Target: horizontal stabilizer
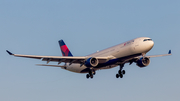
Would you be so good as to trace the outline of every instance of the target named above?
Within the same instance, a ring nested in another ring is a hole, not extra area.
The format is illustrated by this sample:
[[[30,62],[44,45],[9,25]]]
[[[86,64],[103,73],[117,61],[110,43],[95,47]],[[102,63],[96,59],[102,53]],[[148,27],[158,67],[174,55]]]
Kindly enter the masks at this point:
[[[58,67],[62,67],[63,68],[67,66],[64,66],[56,65],[52,65],[40,64],[35,64],[38,66],[45,66]]]

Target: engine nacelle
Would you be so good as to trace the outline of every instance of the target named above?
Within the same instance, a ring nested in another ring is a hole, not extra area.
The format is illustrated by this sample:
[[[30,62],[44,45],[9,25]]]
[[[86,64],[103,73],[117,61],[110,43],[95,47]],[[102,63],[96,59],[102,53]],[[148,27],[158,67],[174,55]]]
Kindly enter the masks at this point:
[[[141,58],[138,60],[136,65],[142,68],[143,67],[145,67],[149,65],[150,63],[150,59],[146,57],[142,58],[144,57]]]
[[[96,67],[99,63],[98,59],[97,59],[93,57],[89,58],[88,58],[85,63],[85,66],[90,67]]]

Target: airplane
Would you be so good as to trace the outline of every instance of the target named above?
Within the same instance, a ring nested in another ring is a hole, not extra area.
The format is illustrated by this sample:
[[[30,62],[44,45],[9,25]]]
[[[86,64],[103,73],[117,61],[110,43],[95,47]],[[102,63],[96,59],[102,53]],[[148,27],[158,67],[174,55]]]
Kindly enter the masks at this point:
[[[108,69],[113,68],[119,66],[120,68],[117,74],[116,73],[116,78],[123,78],[126,72],[123,70],[124,64],[129,63],[130,66],[132,63],[136,63],[137,66],[141,68],[148,66],[150,63],[150,58],[155,57],[167,56],[172,55],[171,52],[171,50],[169,50],[168,54],[146,56],[146,52],[147,53],[153,48],[154,44],[153,40],[151,38],[147,37],[140,37],[135,39],[119,44],[103,50],[95,52],[95,53],[85,56],[73,56],[72,54],[63,40],[59,40],[59,45],[63,56],[46,56],[32,55],[28,55],[14,54],[7,50],[6,50],[9,55],[12,55],[18,57],[23,57],[27,58],[40,59],[47,62],[47,64],[37,64],[39,66],[44,66],[61,67],[61,68],[72,72],[81,73],[87,73],[86,77],[87,79],[90,78],[92,79],[96,73],[97,70]],[[57,65],[49,65],[48,63],[51,62],[57,62]],[[63,61],[64,65],[60,65]]]

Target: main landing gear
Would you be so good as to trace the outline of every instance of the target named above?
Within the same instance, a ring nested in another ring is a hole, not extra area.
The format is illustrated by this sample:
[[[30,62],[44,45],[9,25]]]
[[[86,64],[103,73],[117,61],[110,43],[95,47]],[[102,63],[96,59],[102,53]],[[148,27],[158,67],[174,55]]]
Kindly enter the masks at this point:
[[[124,76],[126,72],[124,71],[126,70],[122,70],[124,66],[124,64],[121,64],[120,66],[120,70],[119,70],[117,75],[116,73],[116,78],[120,78],[118,77],[123,78],[123,74]]]
[[[91,78],[92,79],[93,78],[93,74],[94,76],[96,72],[94,72],[96,71],[92,69],[92,70],[89,71],[89,72],[86,76],[87,79]]]

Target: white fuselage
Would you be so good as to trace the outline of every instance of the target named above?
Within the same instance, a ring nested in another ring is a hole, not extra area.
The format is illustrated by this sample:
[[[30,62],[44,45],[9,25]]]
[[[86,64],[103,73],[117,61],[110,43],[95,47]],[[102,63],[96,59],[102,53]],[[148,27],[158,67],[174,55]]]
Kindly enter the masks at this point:
[[[154,42],[152,40],[150,41],[144,41],[145,39],[149,39],[151,38],[145,37],[139,37],[141,38],[137,38],[117,45],[106,49],[92,54],[87,56],[88,57],[110,57],[112,59],[122,58],[125,57],[132,56],[136,54],[145,54],[152,49],[153,45],[154,47]],[[73,71],[71,72],[81,73],[81,71],[89,67],[84,66],[86,65],[80,66],[80,64],[74,63],[70,65],[69,64],[65,64],[67,65],[66,70]],[[107,65],[103,67],[97,68],[100,69],[105,69],[112,68],[118,65],[112,64],[109,65]],[[126,58],[129,59],[134,58],[132,57],[128,57],[130,58]]]

